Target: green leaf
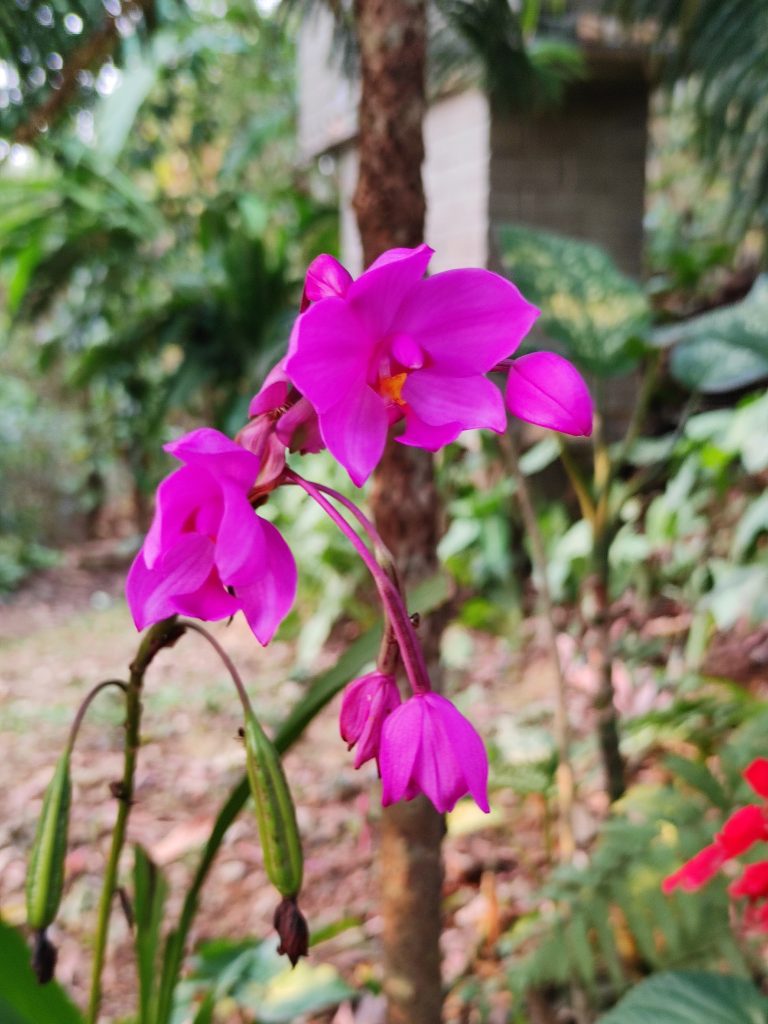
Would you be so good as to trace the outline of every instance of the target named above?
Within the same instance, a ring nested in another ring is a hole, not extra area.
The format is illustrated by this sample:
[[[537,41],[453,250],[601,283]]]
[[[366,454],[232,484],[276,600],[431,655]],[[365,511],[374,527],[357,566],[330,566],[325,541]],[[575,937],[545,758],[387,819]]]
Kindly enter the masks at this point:
[[[139,985],[140,1024],[153,1024],[157,1017],[156,1011],[157,1005],[158,955],[163,912],[168,889],[166,880],[143,848],[137,844],[134,849],[134,906],[136,930],[135,939]]]
[[[748,386],[768,377],[768,275],[761,275],[743,301],[706,313],[680,324],[654,332],[654,344],[664,347],[674,346],[670,361],[670,371],[677,380],[693,390],[715,394]]]
[[[83,1024],[83,1018],[61,988],[54,981],[43,986],[39,985],[30,965],[30,955],[21,933],[0,921],[0,1021],[4,1024]]]
[[[704,763],[700,761],[695,761],[670,753],[665,759],[665,763],[672,774],[680,777],[692,787],[699,790],[711,801],[714,806],[726,811],[730,809],[732,801],[718,780]]]
[[[504,227],[498,232],[503,271],[542,312],[538,325],[546,335],[564,347],[565,353],[586,370],[602,376],[611,376],[629,371],[638,363],[644,349],[643,341],[650,329],[650,307],[641,286],[622,273],[607,253],[596,245],[545,232],[519,227]]]
[[[612,1011],[600,1018],[600,1024],[694,1024],[766,1024],[768,1020],[768,1000],[748,981],[742,978],[706,972],[681,972],[662,973],[651,977],[631,990]]]

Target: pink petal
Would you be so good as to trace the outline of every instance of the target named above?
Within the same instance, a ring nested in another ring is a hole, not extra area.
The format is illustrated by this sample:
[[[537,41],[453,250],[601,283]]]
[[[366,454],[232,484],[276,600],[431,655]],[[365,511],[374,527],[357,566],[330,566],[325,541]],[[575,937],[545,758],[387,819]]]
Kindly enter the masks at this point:
[[[327,254],[321,254],[314,259],[309,266],[306,275],[301,307],[303,312],[309,304],[329,297],[343,297],[352,282],[352,277],[339,261]]]
[[[464,429],[461,423],[447,423],[440,426],[433,426],[423,423],[410,408],[406,407],[405,414],[406,430],[395,439],[404,445],[411,446],[434,452],[455,440]]]
[[[177,470],[162,481],[157,489],[155,513],[142,549],[148,567],[153,569],[164,548],[174,541],[190,518],[201,504],[218,499],[219,490],[213,478],[206,472],[197,468],[186,466]]]
[[[372,696],[368,713],[359,736],[353,766],[357,769],[369,760],[379,757],[381,732],[383,725],[387,718],[401,703],[398,687],[393,677],[378,674],[378,686]]]
[[[295,562],[289,547],[277,529],[269,522],[259,518],[264,537],[264,558],[260,574],[253,583],[236,589],[236,595],[252,631],[262,645],[269,643],[280,623],[290,610],[295,598],[297,583],[297,574]]]
[[[156,592],[162,580],[161,574],[147,567],[142,549],[137,555],[129,571],[126,582],[126,598],[136,628],[141,631],[150,623],[164,619],[176,613],[176,608],[170,596],[165,594],[157,598]]]
[[[384,449],[388,428],[388,418],[383,400],[366,384],[350,392],[345,398],[320,416],[320,426],[325,444],[337,460],[345,467],[356,486],[362,486],[379,461]]]
[[[538,310],[524,299],[514,285],[494,273],[479,268],[443,272],[420,282],[413,288],[397,314],[394,330],[411,335],[432,356],[432,371],[462,377],[485,373],[515,350],[539,314]]]
[[[379,756],[379,766],[382,782],[382,805],[387,806],[400,800],[413,798],[420,791],[414,786],[412,775],[416,761],[420,755],[422,739],[422,724],[424,709],[418,700],[411,698],[394,711],[387,717],[382,728]]]
[[[137,627],[141,629],[148,624],[160,621],[177,611],[176,596],[189,594],[199,589],[205,582],[213,567],[213,545],[209,538],[194,534],[183,534],[173,546],[163,552],[154,569],[148,568],[140,551],[129,572],[126,588],[127,600]]]
[[[284,404],[289,390],[289,382],[285,381],[276,381],[270,384],[265,383],[261,390],[252,398],[248,412],[250,418],[265,412],[270,412]]]
[[[593,408],[591,397],[583,378],[570,362],[557,354],[549,352],[539,352],[519,357],[510,368],[506,391],[507,406],[514,415],[521,419],[539,426],[578,436],[590,436],[592,429]]]
[[[164,449],[188,465],[207,470],[214,476],[227,476],[248,488],[254,483],[259,470],[259,461],[257,457],[220,432],[211,428],[201,428],[187,434],[175,441],[165,445]]]
[[[479,734],[469,721],[445,698],[437,694],[427,694],[425,698],[438,716],[449,748],[460,765],[463,779],[462,788],[456,799],[465,794],[468,790],[480,808],[487,814],[490,810],[487,793],[489,766],[485,746]]]
[[[264,545],[263,521],[257,517],[245,494],[227,480],[222,480],[224,506],[217,532],[215,551],[215,562],[222,581],[227,586],[249,585],[259,575],[265,554]]]
[[[743,774],[745,779],[757,794],[768,799],[768,759],[762,758],[757,758],[747,767]]]
[[[340,397],[364,382],[376,341],[345,300],[329,298],[313,306],[300,316],[292,334],[286,368],[293,383],[321,414],[339,401]]]
[[[727,858],[725,852],[716,842],[705,847],[673,874],[667,877],[662,884],[662,890],[668,894],[677,887],[689,892],[697,890],[714,876]]]
[[[214,569],[200,588],[193,593],[186,595],[178,595],[174,598],[175,612],[205,621],[216,621],[233,616],[240,608],[239,601],[226,591],[218,574]]]
[[[282,415],[275,425],[275,432],[282,443],[292,451],[299,451],[303,454],[320,452],[324,447],[316,411],[307,399],[302,397],[299,401]]]
[[[424,353],[416,341],[408,334],[399,333],[392,338],[390,348],[393,358],[403,367],[409,369],[418,369],[424,365]]]
[[[393,249],[381,255],[350,287],[346,296],[347,300],[375,337],[381,337],[388,332],[402,303],[424,275],[433,251],[428,245],[422,245],[413,249]]]
[[[432,426],[460,423],[463,429],[486,428],[502,432],[506,425],[506,415],[502,398],[497,386],[483,376],[459,377],[448,377],[436,374],[428,370],[418,370],[409,374],[402,389],[402,395],[419,419]]]

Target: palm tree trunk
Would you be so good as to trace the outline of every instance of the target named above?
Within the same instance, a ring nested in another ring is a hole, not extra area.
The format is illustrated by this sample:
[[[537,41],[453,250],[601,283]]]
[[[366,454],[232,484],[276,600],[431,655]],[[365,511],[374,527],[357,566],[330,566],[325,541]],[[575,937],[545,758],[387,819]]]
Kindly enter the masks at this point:
[[[423,241],[425,206],[421,169],[424,153],[422,126],[425,108],[426,0],[356,0],[355,12],[360,53],[362,93],[359,114],[359,176],[354,202],[366,266],[389,247],[414,247]],[[441,914],[443,819],[424,797],[384,809],[380,850],[385,980],[389,1024],[440,1024],[442,1002],[439,942]],[[409,585],[434,573],[437,566],[438,506],[431,455],[390,442],[375,476],[372,500],[377,528],[396,559],[402,580]],[[436,664],[440,629],[436,619],[419,625],[429,666]]]

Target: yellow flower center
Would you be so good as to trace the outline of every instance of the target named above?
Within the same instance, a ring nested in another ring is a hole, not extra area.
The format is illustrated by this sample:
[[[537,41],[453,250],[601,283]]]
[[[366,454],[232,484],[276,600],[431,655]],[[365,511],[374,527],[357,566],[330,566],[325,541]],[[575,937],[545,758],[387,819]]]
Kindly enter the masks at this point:
[[[392,376],[381,378],[379,382],[379,391],[382,397],[389,399],[400,406],[404,406],[406,402],[401,396],[403,387],[408,375],[406,371]]]

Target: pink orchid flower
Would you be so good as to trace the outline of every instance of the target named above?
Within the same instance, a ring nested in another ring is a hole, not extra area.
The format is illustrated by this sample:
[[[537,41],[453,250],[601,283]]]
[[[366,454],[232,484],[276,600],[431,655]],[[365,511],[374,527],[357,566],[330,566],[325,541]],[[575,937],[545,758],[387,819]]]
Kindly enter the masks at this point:
[[[507,420],[501,393],[485,375],[515,350],[539,314],[506,279],[480,268],[448,271],[423,279],[433,250],[424,244],[414,249],[396,249],[386,252],[354,282],[327,256],[313,272],[305,295],[319,298],[298,318],[292,333],[286,367],[289,377],[317,411],[324,442],[358,486],[366,480],[381,457],[390,425],[404,418],[405,428],[398,441],[433,451],[454,440],[465,429],[486,427],[501,433]]]
[[[466,718],[445,698],[433,692],[415,693],[384,720],[379,751],[379,764],[382,781],[382,804],[386,806],[400,800],[409,800],[422,793],[430,799],[438,812],[443,813],[452,810],[459,798],[469,793],[484,812],[489,812],[487,793],[488,759],[482,739]]]
[[[137,629],[177,613],[208,621],[226,618],[242,610],[259,643],[267,644],[294,601],[297,579],[294,557],[276,527],[255,515],[249,496],[260,469],[260,459],[214,429],[198,429],[164,447],[185,465],[166,478],[158,488],[155,516],[144,543],[129,572],[126,587],[128,601]]]
[[[367,761],[378,757],[382,727],[388,715],[401,705],[400,693],[394,675],[374,671],[351,682],[344,691],[339,723],[341,736],[350,748],[357,746],[354,765],[358,769]]]

